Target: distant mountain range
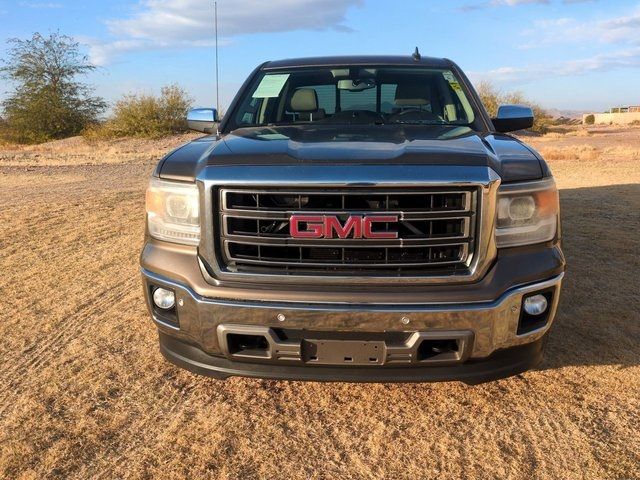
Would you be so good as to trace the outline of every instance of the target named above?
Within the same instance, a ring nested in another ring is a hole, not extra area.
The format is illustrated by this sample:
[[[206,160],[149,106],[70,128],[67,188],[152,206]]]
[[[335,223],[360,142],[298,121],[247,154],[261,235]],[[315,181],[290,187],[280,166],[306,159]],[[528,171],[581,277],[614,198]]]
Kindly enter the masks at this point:
[[[545,109],[548,114],[553,118],[559,118],[578,119],[582,119],[583,114],[593,113],[592,111],[582,110],[565,110],[550,108],[552,109]]]

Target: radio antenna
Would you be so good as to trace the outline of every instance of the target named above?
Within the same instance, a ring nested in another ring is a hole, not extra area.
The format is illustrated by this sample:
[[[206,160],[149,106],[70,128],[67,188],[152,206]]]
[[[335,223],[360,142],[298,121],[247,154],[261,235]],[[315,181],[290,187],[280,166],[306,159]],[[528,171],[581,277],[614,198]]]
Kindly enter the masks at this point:
[[[215,36],[215,72],[216,94],[216,109],[220,110],[219,95],[219,77],[218,54],[218,24],[217,5],[217,1],[214,1],[214,14]]]

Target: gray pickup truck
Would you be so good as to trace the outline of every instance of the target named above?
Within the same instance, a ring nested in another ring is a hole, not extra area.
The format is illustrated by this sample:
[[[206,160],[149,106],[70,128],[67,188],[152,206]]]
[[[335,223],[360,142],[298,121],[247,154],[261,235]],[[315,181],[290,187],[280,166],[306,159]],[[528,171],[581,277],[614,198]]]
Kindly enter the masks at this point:
[[[177,149],[158,162],[147,192],[147,234],[140,260],[146,303],[159,332],[161,353],[171,362],[194,372],[222,378],[235,375],[282,379],[380,382],[457,380],[473,384],[522,372],[539,364],[558,303],[565,262],[561,249],[558,193],[548,166],[537,152],[505,132],[528,128],[534,123],[531,108],[514,105],[500,107],[496,118],[490,118],[464,73],[450,60],[424,57],[414,56],[367,56],[310,58],[265,62],[249,76],[220,122],[215,109],[195,109],[188,114],[189,127],[208,134]]]

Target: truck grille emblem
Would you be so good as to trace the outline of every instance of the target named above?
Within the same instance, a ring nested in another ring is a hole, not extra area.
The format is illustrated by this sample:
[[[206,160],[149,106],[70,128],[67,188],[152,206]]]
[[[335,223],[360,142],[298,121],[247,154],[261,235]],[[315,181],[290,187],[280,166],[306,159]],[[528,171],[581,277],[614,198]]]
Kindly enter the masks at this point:
[[[398,215],[353,215],[348,217],[343,224],[338,216],[326,215],[292,215],[290,218],[290,233],[291,237],[304,239],[331,238],[337,238],[344,239],[348,238],[361,239],[398,239],[398,231],[380,230],[374,231],[374,224],[379,223],[398,223]]]

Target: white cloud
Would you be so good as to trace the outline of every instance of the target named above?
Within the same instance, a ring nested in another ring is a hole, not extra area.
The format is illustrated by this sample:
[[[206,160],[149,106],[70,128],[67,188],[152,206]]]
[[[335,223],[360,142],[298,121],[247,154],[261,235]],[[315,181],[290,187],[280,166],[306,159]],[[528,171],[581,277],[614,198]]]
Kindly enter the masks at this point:
[[[468,12],[493,7],[507,6],[511,7],[529,4],[550,5],[552,0],[485,0],[477,3],[468,4],[461,7],[460,10],[464,12]],[[591,2],[596,0],[563,0],[558,3],[571,4]]]
[[[97,66],[104,66],[110,64],[117,58],[123,54],[135,52],[172,49],[195,48],[206,47],[211,49],[215,44],[213,39],[191,40],[175,40],[167,41],[140,39],[132,39],[118,40],[110,42],[96,42],[95,39],[84,37],[75,37],[82,43],[89,46],[89,55],[91,63]],[[223,46],[230,44],[231,40],[221,39],[218,45]]]
[[[491,3],[495,5],[502,5],[515,6],[525,4],[550,4],[549,0],[493,0]]]
[[[594,42],[608,44],[640,45],[640,8],[624,16],[592,21],[579,21],[569,18],[548,19],[535,22],[534,28],[526,30],[523,34],[527,41],[521,48],[532,48],[570,42],[575,43],[589,44]]]
[[[171,47],[178,48],[199,45],[209,45],[214,35],[213,2],[200,0],[141,0],[138,11],[127,18],[107,21],[107,26],[116,40],[104,43],[91,42],[91,58],[97,64],[103,65],[122,53],[149,49]],[[227,40],[232,37],[247,34],[282,32],[300,30],[324,30],[351,31],[345,23],[345,14],[351,7],[361,5],[364,0],[220,0],[218,4],[219,37]]]
[[[503,67],[484,72],[475,72],[469,75],[476,80],[487,80],[500,84],[516,85],[530,83],[537,80],[562,76],[576,76],[596,72],[607,71],[624,68],[640,68],[640,47],[635,47],[606,54],[599,54],[591,57],[563,62],[558,62],[546,64],[535,64],[522,67]]]
[[[640,68],[640,7],[626,15],[589,21],[579,21],[567,17],[539,20],[533,23],[533,27],[522,34],[527,42],[519,48],[530,49],[541,47],[548,49],[560,44],[565,48],[569,45],[589,47],[579,51],[593,51],[599,49],[600,53],[594,53],[587,57],[572,60],[533,64],[522,66],[506,66],[483,72],[475,72],[470,75],[479,80],[487,80],[500,84],[516,85],[531,83],[541,79],[568,76],[577,76],[590,73],[629,68]]]
[[[49,2],[29,2],[23,1],[18,3],[20,6],[29,8],[38,9],[58,9],[63,8],[63,5],[59,3]]]
[[[77,37],[81,42],[89,46],[89,56],[92,63],[98,66],[103,66],[109,63],[114,58],[125,53],[139,51],[149,49],[151,46],[140,40],[120,40],[107,43],[96,42],[94,39],[89,38]]]

